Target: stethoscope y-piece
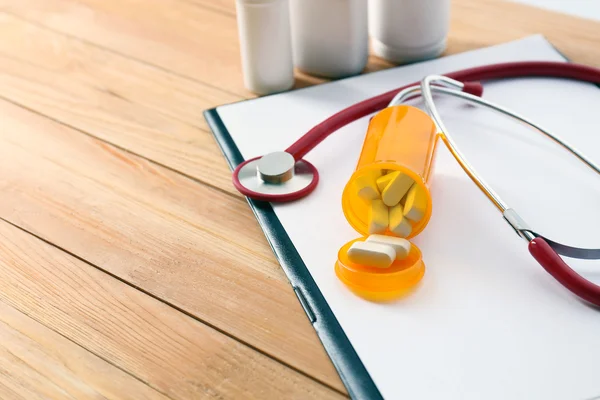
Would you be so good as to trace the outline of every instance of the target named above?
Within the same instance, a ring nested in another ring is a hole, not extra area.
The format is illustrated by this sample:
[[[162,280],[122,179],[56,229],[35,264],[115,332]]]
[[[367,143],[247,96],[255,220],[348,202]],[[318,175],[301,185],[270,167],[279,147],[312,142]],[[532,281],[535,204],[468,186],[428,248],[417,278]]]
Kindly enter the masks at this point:
[[[536,238],[542,238],[559,254],[563,256],[576,259],[595,260],[600,259],[600,249],[592,249],[569,246],[552,240],[538,233],[529,227],[517,213],[512,209],[506,209],[503,214],[504,219],[508,222],[518,235],[529,242]]]

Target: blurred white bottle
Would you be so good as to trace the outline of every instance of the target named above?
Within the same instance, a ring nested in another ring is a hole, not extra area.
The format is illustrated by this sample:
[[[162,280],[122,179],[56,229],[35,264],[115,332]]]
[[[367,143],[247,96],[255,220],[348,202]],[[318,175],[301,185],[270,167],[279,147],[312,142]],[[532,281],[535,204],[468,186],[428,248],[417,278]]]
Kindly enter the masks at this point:
[[[262,95],[284,91],[289,89],[294,85],[293,64],[289,12],[289,0],[236,0],[238,29],[240,42],[243,73],[245,86],[251,91]]]
[[[372,42],[373,53],[378,56],[395,63],[402,63],[432,58],[440,55],[445,49],[449,29],[450,11],[450,0],[369,0],[369,30]]]
[[[368,61],[368,9],[367,0],[290,0],[291,21],[294,63],[297,68],[309,74],[332,78],[337,78],[357,74],[363,71]]]

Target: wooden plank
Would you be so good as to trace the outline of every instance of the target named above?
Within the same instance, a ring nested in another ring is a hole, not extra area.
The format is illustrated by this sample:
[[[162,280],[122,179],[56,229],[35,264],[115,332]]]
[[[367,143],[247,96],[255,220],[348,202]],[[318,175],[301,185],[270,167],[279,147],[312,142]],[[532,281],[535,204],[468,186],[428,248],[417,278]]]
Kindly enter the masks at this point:
[[[172,172],[7,102],[0,100],[0,112],[3,128],[0,132],[0,190],[0,216],[56,244],[78,256],[170,303],[331,386],[343,391],[342,384],[265,240],[254,218],[243,202],[219,191],[203,186]]]
[[[341,398],[341,395],[131,287],[6,223],[0,221],[0,300],[132,375],[173,399],[210,398],[278,399],[287,398]],[[95,375],[86,377],[86,384],[99,386],[107,395],[130,398],[147,394],[147,398],[163,398],[151,390],[141,391],[141,382],[131,384],[131,390],[123,384],[132,381],[122,374],[103,375],[109,368],[89,361],[89,356],[81,351],[64,352],[73,345],[52,341],[57,336],[31,322],[21,321],[12,312],[4,313],[5,306],[1,306],[0,329],[4,351],[9,358],[0,362],[0,369],[5,368],[1,390],[16,391],[20,385],[30,381],[29,391],[43,390],[40,397],[61,398],[68,394],[73,398],[92,397],[93,392],[76,381],[69,382],[73,373],[90,373]],[[52,358],[59,358],[63,365],[53,370]],[[67,384],[79,390],[71,393],[61,390]],[[26,333],[1,329],[13,325]],[[45,350],[37,346],[36,342],[50,348]],[[50,380],[55,386],[41,384]],[[22,376],[21,372],[31,372],[30,376]],[[99,366],[93,371],[89,371],[90,366]]]
[[[40,399],[86,399],[90,398],[121,399],[126,394],[128,399],[153,400],[167,400],[167,397],[139,380],[6,304],[0,301],[0,398],[5,400],[21,398],[29,400]],[[34,243],[33,237],[24,238],[23,233],[3,222],[0,225],[0,231],[11,235],[11,240],[37,248],[41,243]],[[15,254],[15,248],[10,249],[8,258],[4,240],[0,245],[2,269],[14,269],[9,260],[22,264],[22,256]],[[18,289],[23,290],[27,289],[21,281]],[[34,296],[35,292],[28,295]]]
[[[235,18],[185,1],[155,0],[122,0],[116,1],[94,0],[1,0],[0,5],[2,9],[57,30],[95,43],[99,43],[119,53],[152,63],[170,71],[210,84],[221,89],[245,96],[250,95],[243,87]]]
[[[70,81],[77,87],[82,85],[95,89],[97,98],[103,93],[142,105],[147,108],[193,126],[207,129],[201,114],[204,109],[241,100],[242,96],[230,94],[212,86],[140,62],[78,39],[59,34],[50,29],[31,23],[0,10],[0,23],[4,40],[0,42],[0,54],[36,68],[36,72],[49,74],[57,81],[57,89],[68,90],[67,95],[79,98],[76,91],[65,85],[65,81]],[[105,102],[99,102],[95,105],[102,109]],[[41,76],[39,80],[46,83],[46,76]],[[178,134],[172,131],[171,135]]]
[[[202,111],[217,104],[234,102],[239,99],[212,88],[126,58],[25,22],[9,15],[0,13],[0,29],[4,38],[0,43],[0,84],[6,89],[0,95],[76,128],[200,180],[239,196],[231,183],[231,173],[201,115]]]

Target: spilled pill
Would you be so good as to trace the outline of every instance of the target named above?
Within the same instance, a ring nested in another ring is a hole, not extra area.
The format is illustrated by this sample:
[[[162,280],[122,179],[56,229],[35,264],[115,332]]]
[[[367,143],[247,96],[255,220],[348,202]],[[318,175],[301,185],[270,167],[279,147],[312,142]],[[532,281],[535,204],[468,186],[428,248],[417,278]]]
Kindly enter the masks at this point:
[[[385,205],[382,200],[373,200],[369,206],[368,213],[368,229],[369,233],[379,233],[384,232],[388,228],[389,220],[389,214],[388,209]]]
[[[367,266],[382,268],[388,268],[394,261],[396,257],[396,253],[394,247],[378,243],[366,241],[359,241],[352,244],[347,253],[349,260],[354,263]]]
[[[390,246],[395,250],[396,256],[396,260],[400,260],[405,259],[408,255],[411,249],[411,245],[409,241],[405,239],[390,236],[375,234],[369,236],[366,240],[366,242],[370,242],[377,243],[385,245]]]
[[[416,222],[420,221],[424,217],[427,205],[427,200],[426,195],[421,187],[417,185],[413,185],[409,191],[406,197],[406,201],[404,209],[404,216],[410,220]]]
[[[389,209],[389,230],[396,235],[404,238],[409,236],[412,231],[412,226],[409,221],[404,215],[404,208],[401,203]]]
[[[372,174],[367,173],[358,177],[355,181],[358,196],[366,200],[374,200],[380,198],[380,193],[376,184],[376,176]]]
[[[409,190],[414,181],[411,177],[398,171],[387,175],[393,175],[393,176],[388,184],[383,190],[381,194],[384,204],[390,207],[397,205],[406,194]]]

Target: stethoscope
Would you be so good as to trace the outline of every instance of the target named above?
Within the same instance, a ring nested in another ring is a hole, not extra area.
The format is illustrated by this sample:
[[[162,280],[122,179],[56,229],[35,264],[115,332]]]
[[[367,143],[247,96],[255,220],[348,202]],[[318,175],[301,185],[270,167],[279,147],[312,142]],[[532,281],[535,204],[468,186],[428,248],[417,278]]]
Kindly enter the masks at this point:
[[[581,259],[600,259],[600,249],[587,249],[565,245],[551,240],[534,231],[520,217],[485,181],[469,163],[457,147],[442,120],[433,99],[433,92],[454,96],[485,107],[517,120],[535,129],[564,148],[600,175],[600,167],[563,140],[526,118],[508,109],[481,98],[483,87],[479,81],[484,80],[534,76],[564,78],[600,84],[600,70],[582,65],[559,62],[517,62],[490,65],[458,71],[442,76],[429,76],[420,81],[360,102],[337,113],[314,127],[284,151],[272,153],[245,161],[233,171],[233,185],[243,194],[254,200],[274,202],[285,202],[299,199],[311,193],[318,183],[319,175],[315,166],[302,158],[333,132],[354,121],[389,106],[400,104],[420,96],[424,101],[426,109],[436,124],[441,138],[459,164],[471,179],[502,214],[504,218],[521,238],[528,242],[529,251],[545,270],[570,291],[582,299],[600,307],[600,286],[584,278],[568,266],[560,256]]]

